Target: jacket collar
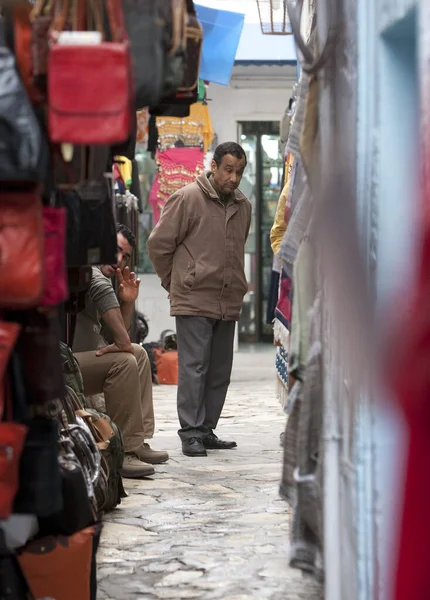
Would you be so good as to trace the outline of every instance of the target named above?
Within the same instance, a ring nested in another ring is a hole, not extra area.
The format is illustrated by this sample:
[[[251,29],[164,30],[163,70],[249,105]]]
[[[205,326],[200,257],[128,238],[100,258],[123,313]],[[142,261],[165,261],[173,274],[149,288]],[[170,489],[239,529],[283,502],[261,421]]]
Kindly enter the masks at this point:
[[[219,196],[212,184],[209,178],[212,172],[207,172],[200,175],[197,179],[197,183],[204,193],[209,197],[214,200],[219,200]],[[244,202],[246,199],[245,195],[237,189],[234,193],[233,198],[235,202]]]

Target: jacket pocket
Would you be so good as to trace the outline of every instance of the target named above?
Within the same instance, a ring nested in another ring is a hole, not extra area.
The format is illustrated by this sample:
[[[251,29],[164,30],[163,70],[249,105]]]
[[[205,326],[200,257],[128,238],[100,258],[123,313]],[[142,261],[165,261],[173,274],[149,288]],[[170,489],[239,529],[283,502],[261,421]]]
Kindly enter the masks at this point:
[[[183,286],[186,291],[191,291],[195,285],[197,268],[195,261],[189,261],[185,274],[183,278]]]

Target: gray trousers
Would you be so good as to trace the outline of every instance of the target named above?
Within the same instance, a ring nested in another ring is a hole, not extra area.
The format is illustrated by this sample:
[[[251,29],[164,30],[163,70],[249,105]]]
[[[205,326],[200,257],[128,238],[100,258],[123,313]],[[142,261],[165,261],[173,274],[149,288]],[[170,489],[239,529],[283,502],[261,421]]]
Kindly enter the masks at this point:
[[[204,317],[186,316],[178,316],[176,320],[178,347],[178,393],[177,400],[178,414],[181,428],[178,432],[182,440],[188,439],[192,437],[204,437],[216,428],[223,408],[230,380],[233,360],[235,325],[235,321],[223,321]]]

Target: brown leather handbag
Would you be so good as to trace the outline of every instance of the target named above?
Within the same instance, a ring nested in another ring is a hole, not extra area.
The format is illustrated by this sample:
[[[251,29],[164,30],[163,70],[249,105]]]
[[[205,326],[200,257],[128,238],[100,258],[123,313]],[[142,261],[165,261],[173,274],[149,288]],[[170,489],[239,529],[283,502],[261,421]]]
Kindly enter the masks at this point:
[[[0,308],[16,309],[23,309],[37,306],[44,290],[43,263],[43,254],[44,238],[42,214],[42,204],[37,189],[29,187],[26,191],[0,191]]]

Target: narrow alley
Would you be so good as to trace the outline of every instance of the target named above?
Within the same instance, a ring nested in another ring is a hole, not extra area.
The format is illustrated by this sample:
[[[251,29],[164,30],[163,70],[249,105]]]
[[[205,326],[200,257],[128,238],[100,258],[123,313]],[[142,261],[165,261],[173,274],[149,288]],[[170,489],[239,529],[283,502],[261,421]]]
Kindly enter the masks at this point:
[[[278,492],[282,459],[279,437],[284,428],[285,419],[275,395],[274,350],[264,347],[255,351],[240,352],[236,356],[233,380],[219,428],[220,438],[237,440],[238,448],[232,451],[212,451],[207,459],[191,459],[182,455],[178,438],[175,400],[176,388],[166,387],[156,388],[154,401],[158,425],[157,444],[169,450],[171,458],[167,464],[157,468],[154,478],[141,481],[125,480],[129,497],[105,519],[103,540],[98,556],[99,600],[164,599],[244,600],[249,598],[279,600],[319,600],[322,594],[314,581],[303,577],[301,572],[288,568],[289,542],[289,516],[286,503],[280,499]]]

